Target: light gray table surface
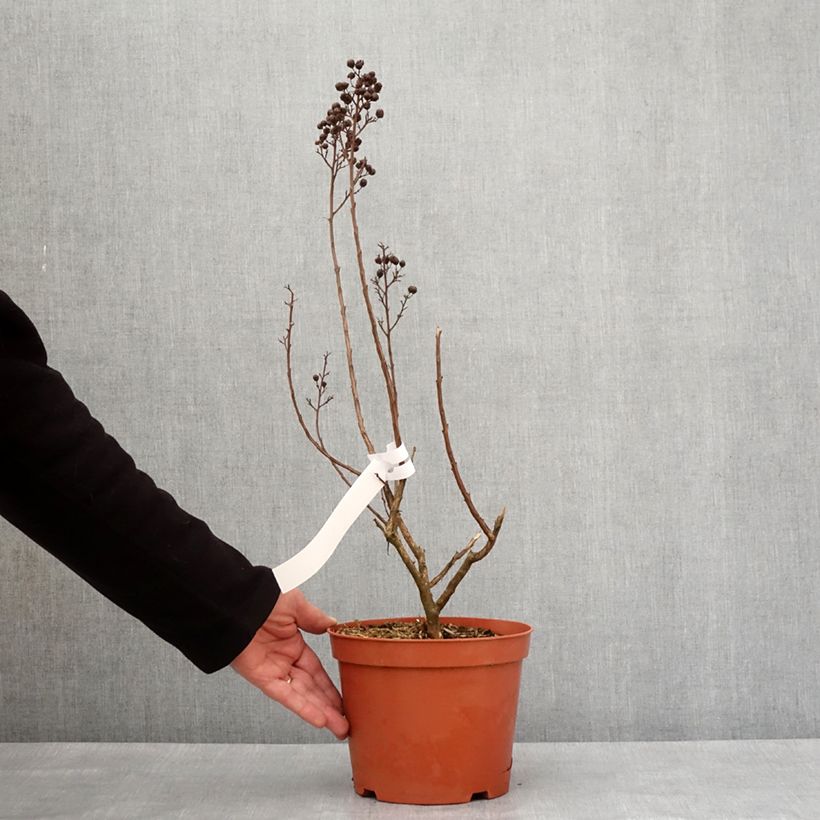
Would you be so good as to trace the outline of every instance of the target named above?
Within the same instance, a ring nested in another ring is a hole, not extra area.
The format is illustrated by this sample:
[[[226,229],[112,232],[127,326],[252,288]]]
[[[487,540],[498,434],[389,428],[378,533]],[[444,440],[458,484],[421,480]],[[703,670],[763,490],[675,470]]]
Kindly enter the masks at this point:
[[[538,818],[630,818],[801,818],[820,819],[820,740],[770,740],[642,743],[579,743],[519,744],[515,747],[512,784],[508,796],[451,807],[415,807],[386,804],[356,796],[352,788],[345,744],[275,745],[64,743],[0,744],[0,817],[5,818],[265,818]]]

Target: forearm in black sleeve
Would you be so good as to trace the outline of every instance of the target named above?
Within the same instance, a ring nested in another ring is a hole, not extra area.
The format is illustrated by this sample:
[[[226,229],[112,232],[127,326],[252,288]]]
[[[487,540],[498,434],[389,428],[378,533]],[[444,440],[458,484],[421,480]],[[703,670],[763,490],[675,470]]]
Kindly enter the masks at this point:
[[[183,511],[169,494],[156,486],[74,395],[60,373],[47,365],[45,351],[33,325],[9,298],[0,291],[0,514],[109,598],[177,648],[204,672],[212,672],[228,664],[240,653],[269,614],[280,592],[270,567],[252,566],[242,554],[215,536],[203,521]]]

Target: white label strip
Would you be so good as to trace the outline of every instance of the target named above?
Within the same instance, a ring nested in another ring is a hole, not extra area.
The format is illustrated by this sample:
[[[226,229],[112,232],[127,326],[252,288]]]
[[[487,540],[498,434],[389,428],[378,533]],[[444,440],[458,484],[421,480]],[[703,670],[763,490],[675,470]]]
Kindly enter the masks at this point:
[[[276,567],[273,571],[281,591],[286,592],[299,586],[315,574],[329,559],[344,536],[354,522],[388,481],[404,479],[416,472],[404,443],[398,447],[390,441],[385,452],[369,454],[370,463],[351,486],[313,539],[295,555]]]

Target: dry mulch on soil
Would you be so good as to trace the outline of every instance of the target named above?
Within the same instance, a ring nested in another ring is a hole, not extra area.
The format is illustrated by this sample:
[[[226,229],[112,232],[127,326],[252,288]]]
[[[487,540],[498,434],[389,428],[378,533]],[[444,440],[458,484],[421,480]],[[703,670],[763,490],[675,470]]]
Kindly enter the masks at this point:
[[[424,620],[417,620],[412,622],[386,622],[381,624],[367,625],[356,622],[350,625],[337,628],[333,631],[343,635],[377,638],[404,639],[427,639]],[[450,639],[491,637],[497,636],[492,630],[478,627],[459,625],[441,622],[442,638]]]

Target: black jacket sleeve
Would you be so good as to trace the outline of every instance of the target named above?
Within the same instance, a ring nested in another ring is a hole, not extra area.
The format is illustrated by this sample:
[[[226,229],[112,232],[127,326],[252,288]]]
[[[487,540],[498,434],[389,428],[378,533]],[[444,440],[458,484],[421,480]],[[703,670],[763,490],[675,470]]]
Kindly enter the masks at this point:
[[[230,663],[245,647],[272,610],[280,591],[270,567],[252,566],[242,554],[215,536],[204,522],[185,512],[166,491],[160,490],[77,399],[60,373],[48,366],[46,350],[32,322],[7,294],[0,290],[0,514],[106,596],[173,645],[202,670],[211,673]]]

